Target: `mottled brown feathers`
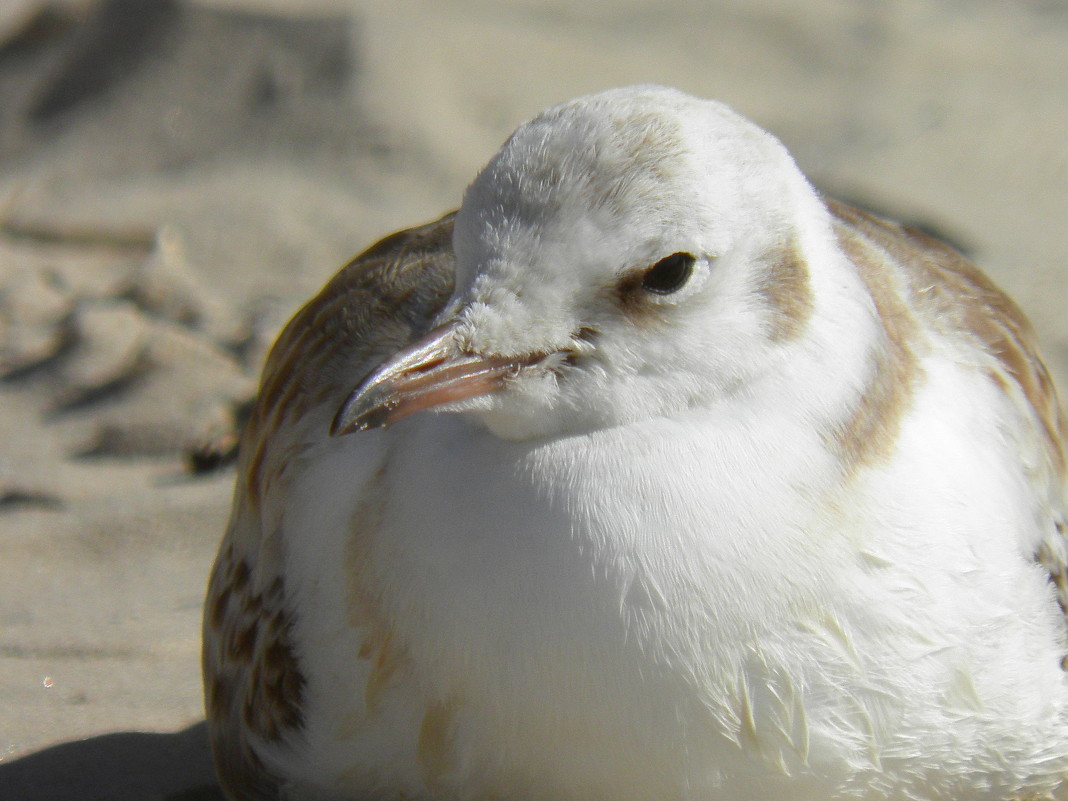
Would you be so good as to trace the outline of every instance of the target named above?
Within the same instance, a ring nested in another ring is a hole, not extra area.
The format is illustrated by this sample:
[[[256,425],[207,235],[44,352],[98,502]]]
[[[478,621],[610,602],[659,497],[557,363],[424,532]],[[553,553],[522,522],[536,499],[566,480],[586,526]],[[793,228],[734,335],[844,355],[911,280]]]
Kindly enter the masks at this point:
[[[826,203],[838,222],[836,229],[842,246],[857,266],[872,295],[892,347],[884,370],[898,371],[898,382],[910,380],[911,370],[903,364],[921,341],[924,328],[986,354],[989,363],[985,369],[995,383],[1018,397],[1019,405],[1029,413],[1038,430],[1048,467],[1057,481],[1065,481],[1065,420],[1052,382],[1037,349],[1037,341],[1031,325],[1017,305],[1001,291],[984,274],[955,249],[919,231],[878,218],[844,204],[830,201]]]
[[[293,638],[296,617],[281,574],[284,544],[278,534],[279,521],[271,518],[271,498],[283,497],[291,474],[299,470],[305,439],[315,439],[307,425],[321,425],[324,436],[330,419],[318,420],[310,411],[342,401],[352,385],[382,357],[422,332],[450,294],[453,280],[452,214],[433,223],[388,236],[349,263],[288,323],[269,355],[255,404],[241,444],[238,484],[231,521],[212,572],[205,609],[203,660],[207,714],[215,762],[224,790],[234,799],[277,799],[279,786],[255,754],[254,742],[282,742],[301,729],[304,686]],[[387,633],[367,642],[375,686],[368,689],[371,700],[389,682],[396,656]]]
[[[1038,503],[1050,503],[1048,530],[1033,558],[1047,570],[1061,607],[1068,615],[1068,545],[1065,533],[1064,509],[1066,470],[1065,439],[1068,429],[1053,383],[1037,349],[1037,341],[1031,325],[1017,305],[959,252],[926,234],[829,200],[841,246],[856,266],[873,299],[886,335],[884,349],[877,353],[868,388],[850,423],[838,432],[848,457],[855,464],[892,450],[895,431],[919,377],[917,355],[928,332],[961,344],[961,354],[972,354],[973,366],[1013,403],[1021,417],[1022,429],[1032,431],[1036,453],[1020,455],[1039,494]]]
[[[292,619],[285,606],[283,580],[276,576],[265,589],[258,590],[248,560],[239,555],[232,544],[224,544],[212,573],[205,612],[204,659],[206,709],[217,771],[225,788],[238,799],[277,799],[277,787],[251,748],[250,738],[273,743],[301,725],[302,679],[291,642]]]
[[[257,504],[273,471],[265,462],[281,453],[268,453],[268,443],[286,421],[297,419],[329,398],[336,398],[339,405],[356,381],[381,358],[421,333],[452,291],[454,265],[451,242],[454,214],[449,214],[434,223],[392,234],[352,260],[315,297],[296,314],[281,333],[268,358],[242,448],[250,501]]]
[[[908,409],[920,372],[917,349],[922,336],[922,330],[907,301],[907,287],[897,272],[895,255],[854,227],[839,225],[836,230],[840,245],[854,266],[872,300],[881,330],[881,340],[872,348],[865,387],[851,413],[835,431],[833,437],[839,448],[847,471],[884,459],[893,452],[902,420]]]
[[[227,548],[220,556],[211,580],[206,623],[216,645],[213,655],[220,674],[243,675],[245,687],[240,704],[243,723],[252,734],[266,741],[276,741],[285,731],[299,727],[301,722],[300,707],[303,683],[295,657],[291,640],[292,620],[285,607],[284,584],[281,577],[274,578],[264,591],[256,591],[250,580],[250,569],[246,560],[237,556],[232,548]],[[210,697],[217,697],[221,690],[212,687]],[[209,714],[229,711],[209,709]]]

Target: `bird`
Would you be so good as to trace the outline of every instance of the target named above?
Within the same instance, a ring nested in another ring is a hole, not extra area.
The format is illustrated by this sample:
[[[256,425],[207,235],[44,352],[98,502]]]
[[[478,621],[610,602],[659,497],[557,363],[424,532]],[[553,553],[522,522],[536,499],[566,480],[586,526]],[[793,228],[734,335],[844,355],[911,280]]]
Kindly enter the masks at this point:
[[[386,799],[632,801],[988,800],[1068,798],[1068,647],[1065,521],[1065,419],[1031,326],[1018,306],[957,250],[920,231],[831,199],[815,189],[778,140],[722,103],[651,84],[607,90],[553,106],[520,126],[467,187],[457,212],[387,237],[348,263],[285,327],[269,355],[241,446],[232,512],[210,579],[204,614],[203,668],[208,727],[220,784],[231,799]]]

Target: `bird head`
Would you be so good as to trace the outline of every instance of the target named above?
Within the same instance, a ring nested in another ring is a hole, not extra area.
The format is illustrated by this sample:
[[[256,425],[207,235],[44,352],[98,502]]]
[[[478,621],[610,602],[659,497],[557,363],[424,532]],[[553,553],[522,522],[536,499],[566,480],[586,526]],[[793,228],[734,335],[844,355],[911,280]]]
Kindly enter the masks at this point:
[[[473,413],[500,437],[523,439],[618,425],[646,418],[674,416],[735,391],[772,366],[780,347],[803,329],[813,303],[805,253],[812,248],[806,220],[824,214],[820,201],[779,141],[724,106],[660,87],[642,86],[609,91],[553,107],[519,128],[469,186],[455,222],[456,290],[426,337],[388,358],[357,387],[336,416],[333,432],[343,433],[390,424],[422,410]]]

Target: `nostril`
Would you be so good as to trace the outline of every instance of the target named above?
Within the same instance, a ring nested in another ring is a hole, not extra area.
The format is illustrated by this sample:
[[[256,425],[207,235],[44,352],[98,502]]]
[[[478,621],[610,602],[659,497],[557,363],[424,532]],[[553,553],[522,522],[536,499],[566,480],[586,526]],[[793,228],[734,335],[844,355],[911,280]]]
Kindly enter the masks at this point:
[[[595,328],[584,326],[575,331],[571,338],[572,348],[563,351],[564,355],[558,365],[566,367],[574,367],[585,357],[589,356],[593,352],[595,343],[600,334]]]

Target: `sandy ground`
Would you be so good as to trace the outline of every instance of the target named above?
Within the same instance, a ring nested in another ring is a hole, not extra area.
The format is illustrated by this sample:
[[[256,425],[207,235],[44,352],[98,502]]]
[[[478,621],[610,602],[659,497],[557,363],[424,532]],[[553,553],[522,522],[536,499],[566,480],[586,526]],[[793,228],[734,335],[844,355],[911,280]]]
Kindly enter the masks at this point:
[[[761,2],[404,0],[231,0],[227,2],[1,0],[0,5],[0,449],[0,799],[216,799],[204,738],[198,664],[200,604],[207,572],[228,512],[233,468],[209,469],[227,455],[267,344],[288,315],[351,254],[394,228],[421,222],[457,204],[466,183],[515,125],[551,102],[614,85],[650,80],[725,100],[781,137],[819,187],[938,229],[965,249],[1020,301],[1038,327],[1054,372],[1068,376],[1065,268],[1068,263],[1068,4],[1059,0],[765,0]]]

